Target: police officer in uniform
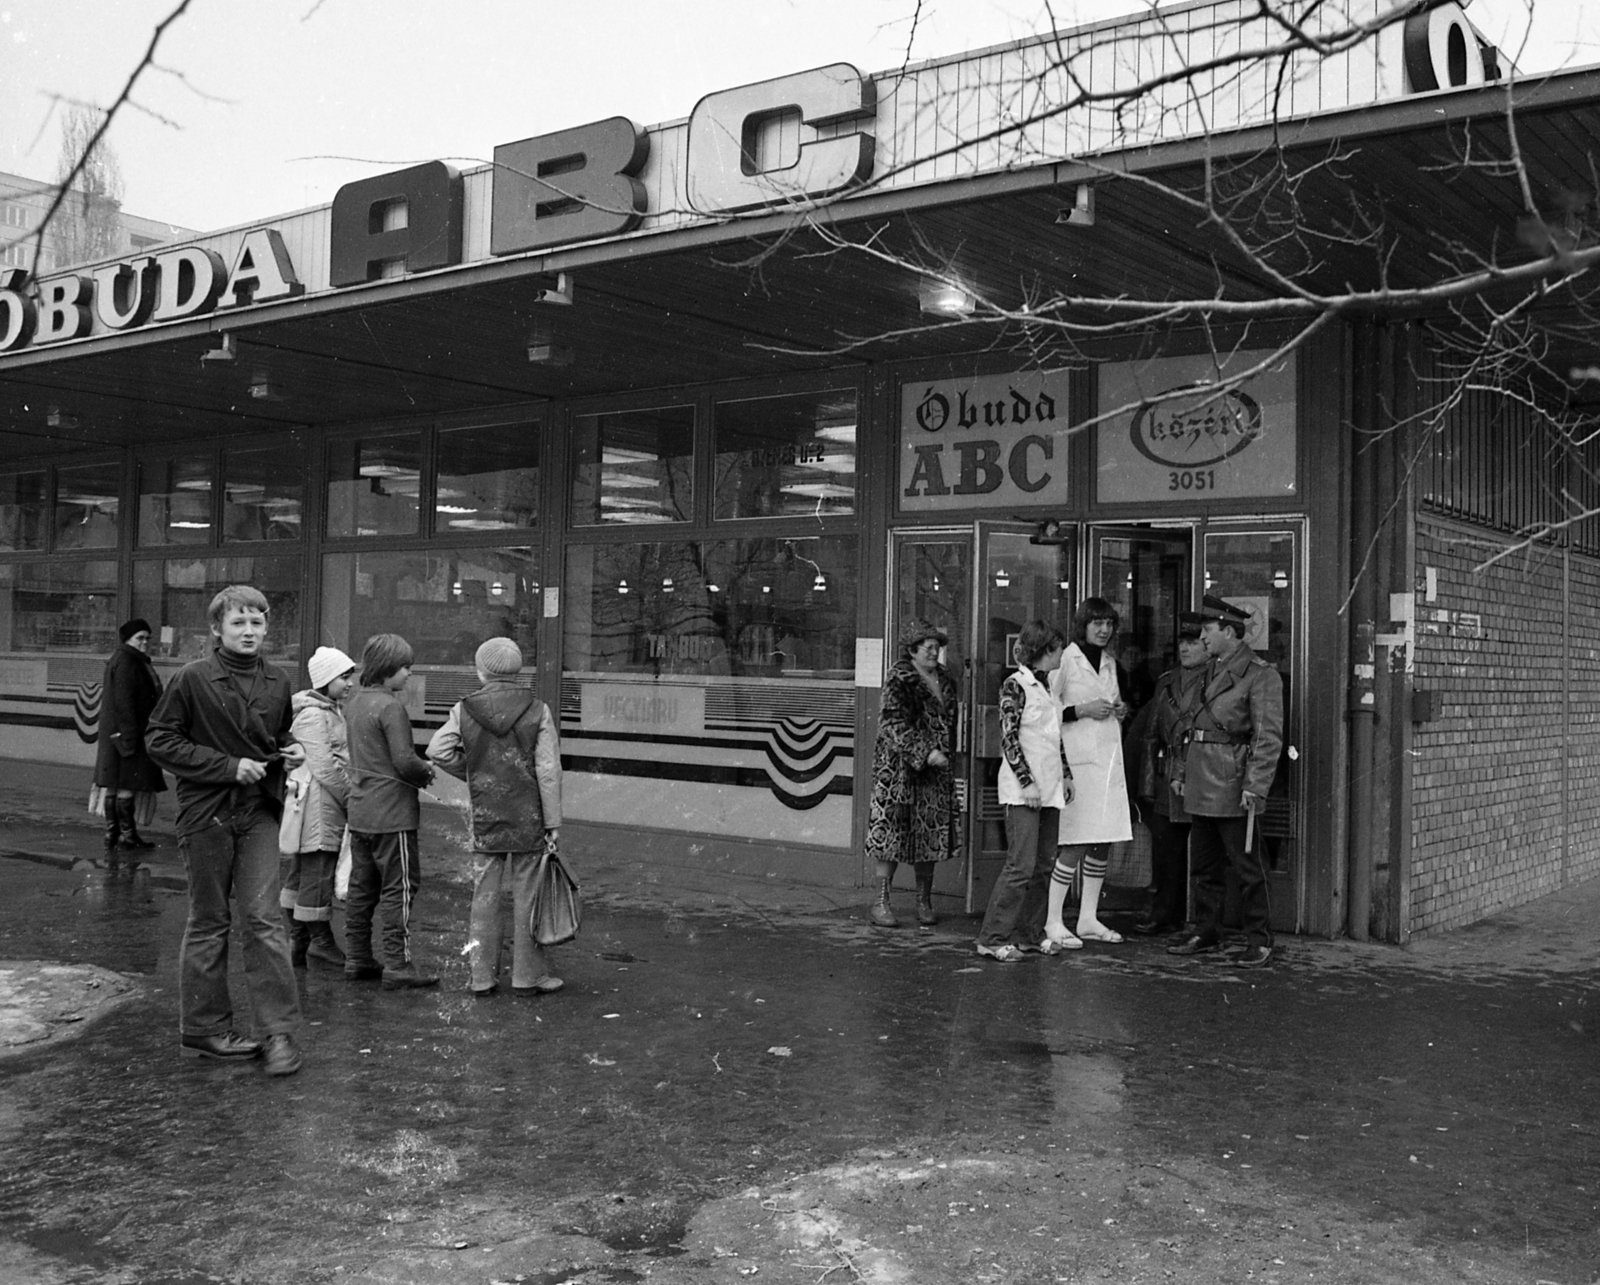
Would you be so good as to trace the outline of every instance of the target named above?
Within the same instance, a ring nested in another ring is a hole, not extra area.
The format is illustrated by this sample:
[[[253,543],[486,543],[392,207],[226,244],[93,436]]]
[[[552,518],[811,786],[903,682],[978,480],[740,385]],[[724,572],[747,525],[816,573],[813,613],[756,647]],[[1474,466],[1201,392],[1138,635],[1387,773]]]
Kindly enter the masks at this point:
[[[1192,818],[1190,853],[1195,888],[1196,932],[1168,949],[1169,954],[1188,956],[1216,952],[1221,943],[1225,869],[1231,866],[1238,880],[1247,946],[1233,961],[1241,967],[1260,967],[1270,962],[1273,944],[1263,843],[1257,834],[1249,852],[1246,848],[1247,812],[1260,820],[1275,773],[1283,743],[1282,676],[1243,643],[1250,617],[1242,608],[1208,594],[1203,599],[1201,638],[1211,659],[1200,706],[1192,719],[1179,779],[1175,776],[1173,789]]]

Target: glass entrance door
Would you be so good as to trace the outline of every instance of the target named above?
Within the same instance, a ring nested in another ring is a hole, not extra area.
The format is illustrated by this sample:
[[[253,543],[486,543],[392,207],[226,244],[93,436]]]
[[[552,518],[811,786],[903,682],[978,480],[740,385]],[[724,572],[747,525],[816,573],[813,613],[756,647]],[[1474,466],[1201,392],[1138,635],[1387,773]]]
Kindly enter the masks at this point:
[[[1191,531],[1122,527],[1091,527],[1090,592],[1111,602],[1119,610],[1121,625],[1116,643],[1117,658],[1129,676],[1133,707],[1140,708],[1149,699],[1161,674],[1177,663],[1176,654],[1178,615],[1196,602],[1193,586],[1193,537]]]
[[[1076,529],[1068,527],[1051,543],[1035,543],[1034,529],[979,523],[979,572],[975,582],[977,631],[973,647],[971,698],[973,733],[968,766],[970,807],[965,896],[969,913],[981,914],[1007,855],[1004,812],[998,801],[998,775],[1001,762],[998,690],[1015,663],[1011,649],[1023,624],[1039,618],[1069,629],[1073,607],[1077,558]]]

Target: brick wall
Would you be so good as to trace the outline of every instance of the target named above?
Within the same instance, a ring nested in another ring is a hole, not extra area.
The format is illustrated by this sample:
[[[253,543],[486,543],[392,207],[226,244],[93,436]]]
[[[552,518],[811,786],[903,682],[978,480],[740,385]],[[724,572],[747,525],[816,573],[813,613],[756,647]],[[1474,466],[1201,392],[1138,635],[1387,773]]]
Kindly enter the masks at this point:
[[[1421,935],[1463,925],[1600,873],[1600,646],[1600,563],[1548,546],[1522,552],[1480,570],[1479,566],[1512,538],[1424,513],[1417,524],[1415,689],[1440,694],[1439,719],[1415,727],[1413,769],[1412,887],[1410,932]],[[1436,597],[1426,599],[1426,569],[1436,572]]]

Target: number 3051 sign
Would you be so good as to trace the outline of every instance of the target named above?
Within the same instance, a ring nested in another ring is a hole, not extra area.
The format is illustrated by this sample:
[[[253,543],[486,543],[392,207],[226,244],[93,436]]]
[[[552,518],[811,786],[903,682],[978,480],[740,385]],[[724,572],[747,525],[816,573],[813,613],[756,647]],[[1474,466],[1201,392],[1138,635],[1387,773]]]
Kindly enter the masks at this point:
[[[1121,412],[1099,426],[1097,436],[1097,498],[1102,503],[1294,496],[1297,489],[1294,363],[1289,357],[1235,388],[1226,386],[1230,374],[1255,368],[1271,354],[1264,352],[1236,353],[1220,366],[1213,356],[1162,358],[1132,363],[1110,363],[1099,367],[1099,413]],[[1167,399],[1162,394],[1199,386],[1202,390]]]

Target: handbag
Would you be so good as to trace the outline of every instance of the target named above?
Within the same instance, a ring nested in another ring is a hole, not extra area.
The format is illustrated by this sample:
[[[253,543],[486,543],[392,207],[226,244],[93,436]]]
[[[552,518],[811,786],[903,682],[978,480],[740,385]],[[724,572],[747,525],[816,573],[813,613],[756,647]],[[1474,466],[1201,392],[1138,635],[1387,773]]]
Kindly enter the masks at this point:
[[[279,836],[279,848],[281,855],[296,856],[301,850],[305,805],[311,781],[309,768],[303,765],[294,769],[286,778]]]
[[[579,887],[559,858],[555,836],[546,832],[545,851],[535,875],[535,891],[530,913],[530,933],[537,944],[545,947],[557,945],[573,940],[577,935],[581,924],[582,906]]]

